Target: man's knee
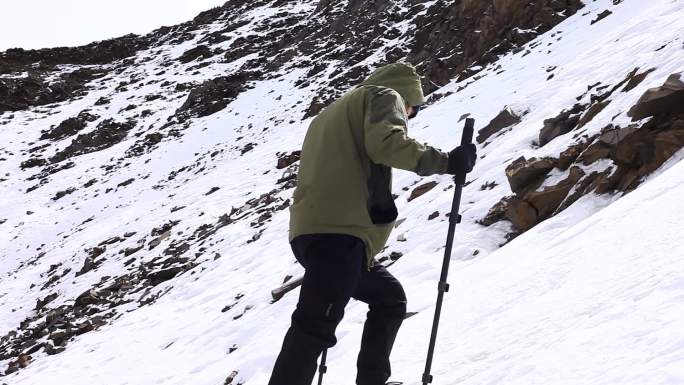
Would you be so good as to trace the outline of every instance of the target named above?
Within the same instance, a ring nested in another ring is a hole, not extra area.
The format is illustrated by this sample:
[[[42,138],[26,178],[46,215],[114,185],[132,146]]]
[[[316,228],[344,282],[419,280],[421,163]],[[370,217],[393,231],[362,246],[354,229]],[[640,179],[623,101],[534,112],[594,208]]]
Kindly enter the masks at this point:
[[[392,288],[380,302],[374,306],[371,306],[371,310],[375,310],[390,318],[404,318],[407,311],[407,300],[406,295],[400,283],[396,281]]]

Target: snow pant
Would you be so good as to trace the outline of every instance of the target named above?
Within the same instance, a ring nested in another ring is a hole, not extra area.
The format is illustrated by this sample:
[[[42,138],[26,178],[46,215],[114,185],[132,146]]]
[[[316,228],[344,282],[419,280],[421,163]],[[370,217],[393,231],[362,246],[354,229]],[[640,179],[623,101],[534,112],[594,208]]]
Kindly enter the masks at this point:
[[[364,242],[356,237],[340,234],[311,234],[295,237],[291,243],[294,255],[305,270],[297,306],[292,315],[291,325],[285,336],[281,351],[274,366],[269,385],[311,385],[317,369],[317,360],[323,350],[336,345],[335,329],[343,317],[345,307],[351,298],[367,303],[369,307],[364,327],[357,363],[357,373],[356,384],[361,385],[384,385],[391,373],[389,357],[397,333],[406,313],[406,296],[400,283],[381,264],[375,263],[367,270]]]

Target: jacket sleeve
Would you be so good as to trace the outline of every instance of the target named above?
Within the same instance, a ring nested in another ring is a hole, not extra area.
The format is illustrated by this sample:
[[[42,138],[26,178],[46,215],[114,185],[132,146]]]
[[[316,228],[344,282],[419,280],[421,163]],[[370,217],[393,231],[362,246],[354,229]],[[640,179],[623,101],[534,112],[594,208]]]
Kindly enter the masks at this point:
[[[424,145],[407,136],[406,130],[407,124],[407,118],[403,100],[396,91],[389,89],[369,91],[364,113],[364,131],[365,149],[370,159],[375,163],[415,172],[420,175],[442,174],[447,172],[448,155],[430,146]]]

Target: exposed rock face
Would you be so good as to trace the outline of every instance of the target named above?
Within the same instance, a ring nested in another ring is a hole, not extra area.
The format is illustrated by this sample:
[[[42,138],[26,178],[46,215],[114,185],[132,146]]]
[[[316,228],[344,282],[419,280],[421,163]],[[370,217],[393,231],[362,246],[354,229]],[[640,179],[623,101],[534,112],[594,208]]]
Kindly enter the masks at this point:
[[[601,133],[571,146],[560,154],[559,160],[550,158],[527,160],[521,157],[508,166],[506,173],[514,195],[503,199],[491,208],[487,216],[479,222],[484,225],[490,225],[500,220],[506,219],[512,222],[518,232],[523,232],[568,207],[583,195],[593,191],[599,194],[630,191],[637,187],[645,177],[657,169],[673,155],[684,147],[684,86],[678,73],[668,78],[663,86],[648,90],[628,113],[635,121],[650,117],[649,121],[641,125],[635,124],[625,127],[607,125]],[[555,167],[569,171],[566,178],[552,186],[540,187],[549,171]],[[613,165],[602,171],[594,171],[587,175],[580,167],[590,165],[600,160],[611,160]],[[612,92],[635,77],[634,70],[627,79],[614,88]],[[595,101],[601,103],[605,99]]]
[[[557,117],[544,120],[544,126],[541,130],[539,136],[539,145],[542,146],[548,143],[555,138],[561,135],[563,135],[569,132],[575,128],[580,120],[583,110],[586,107],[580,104],[576,104],[569,110],[562,111]]]
[[[681,110],[684,105],[684,83],[681,79],[681,74],[676,73],[670,76],[663,86],[648,90],[639,100],[636,105],[631,108],[628,114],[634,121],[646,118],[647,117],[665,114],[675,110]]]
[[[92,122],[98,119],[99,116],[91,114],[86,111],[82,111],[77,117],[67,119],[55,127],[52,127],[48,130],[43,132],[39,139],[44,140],[48,139],[55,141],[74,135],[86,127],[88,122]]]
[[[63,74],[55,81],[46,82],[43,78],[34,74],[21,78],[0,78],[0,113],[7,111],[17,111],[26,109],[32,106],[38,106],[67,100],[73,97],[82,96],[86,89],[86,84],[91,81],[105,75],[107,71],[84,68]]]
[[[231,75],[220,77],[206,81],[201,85],[193,89],[188,96],[185,102],[176,112],[175,116],[182,122],[190,118],[195,118],[207,116],[222,110],[241,92],[247,87],[247,82],[251,79],[258,77],[257,73],[239,73]]]
[[[199,45],[185,52],[180,56],[178,60],[182,63],[188,63],[195,60],[199,58],[204,59],[212,56],[213,54],[210,48],[205,45]]]
[[[407,201],[411,201],[423,195],[434,188],[437,184],[437,182],[433,181],[431,181],[418,186],[412,191]]]
[[[543,159],[532,158],[528,160],[523,157],[521,157],[512,162],[506,169],[506,175],[512,190],[514,193],[519,194],[530,188],[530,186],[536,183],[540,183],[547,174],[551,170],[555,167],[556,160],[552,158],[541,158]]]
[[[8,50],[0,54],[0,68],[6,68],[16,71],[19,67],[22,71],[28,64],[39,63],[50,66],[64,64],[94,65],[101,64],[107,64],[133,55],[138,51],[147,47],[149,43],[146,39],[133,35],[127,35],[122,37],[94,43],[79,47],[65,47],[34,50],[26,50],[19,48]]]
[[[533,225],[542,221],[550,217],[561,204],[572,188],[584,175],[584,171],[580,168],[576,166],[570,169],[568,177],[555,185],[542,188],[540,191],[532,191],[527,194],[521,199],[526,202],[534,209],[535,217],[530,218]],[[531,227],[519,226],[520,230],[526,230]],[[509,217],[515,225],[517,221],[515,217]],[[525,220],[525,224],[531,221]]]
[[[445,6],[439,2],[428,9],[424,16],[417,20],[417,28],[408,58],[415,63],[426,63],[423,69],[426,76],[424,87],[430,92],[435,90],[435,86],[442,86],[450,79],[474,64],[482,66],[492,62],[501,55],[526,43],[538,35],[547,31],[566,17],[575,13],[583,4],[578,0],[546,0],[530,2],[511,0],[481,1],[464,0],[449,6]],[[416,5],[412,12],[420,11],[422,5]]]
[[[226,51],[225,60],[229,62],[254,53],[256,57],[245,62],[241,71],[266,71],[272,74],[283,68],[298,68],[310,66],[314,63],[301,61],[300,56],[315,56],[317,62],[300,81],[299,86],[305,87],[318,78],[324,85],[311,101],[305,117],[314,116],[337,96],[366,77],[372,68],[362,62],[373,55],[377,57],[371,67],[403,59],[416,64],[424,77],[424,87],[428,94],[458,75],[463,79],[473,75],[480,68],[547,31],[583,6],[581,0],[544,0],[526,3],[512,0],[482,1],[460,1],[456,5],[447,7],[439,1],[427,7],[422,3],[381,1],[351,1],[345,4],[323,0],[316,6],[315,15],[287,14],[278,15],[253,29],[253,33],[237,38]],[[132,56],[142,50],[165,43],[178,44],[192,39],[201,27],[220,20],[226,27],[204,36],[198,46],[185,52],[179,59],[183,64],[213,56],[222,51],[211,46],[227,40],[226,34],[250,22],[242,17],[250,9],[267,3],[263,1],[232,1],[202,14],[192,21],[173,27],[163,27],[145,36],[130,35],[75,48],[60,48],[28,51],[16,49],[0,54],[0,73],[21,73],[38,63],[40,70],[24,80],[0,79],[0,111],[14,111],[65,100],[79,95],[72,89],[52,95],[56,83],[44,80],[60,65],[105,65],[132,62]],[[397,22],[416,18],[405,33],[394,27]],[[327,75],[323,72],[332,61],[338,62],[338,70]],[[399,42],[393,47],[383,48],[382,40],[395,40]],[[70,88],[83,89],[84,79],[79,84],[74,83]]]
[[[128,131],[132,129],[135,125],[135,121],[116,122],[110,118],[100,123],[95,131],[79,135],[73,140],[69,146],[55,154],[50,160],[53,164],[75,156],[93,152],[110,147],[122,141],[127,135]]]
[[[509,107],[505,107],[496,117],[489,122],[489,124],[478,131],[478,135],[476,139],[478,143],[482,143],[490,137],[495,134],[506,128],[516,124],[521,121],[521,117],[516,112],[512,111]]]
[[[300,160],[301,152],[300,150],[289,153],[277,153],[278,159],[277,166],[276,164],[276,169],[282,169],[287,167],[291,165]]]

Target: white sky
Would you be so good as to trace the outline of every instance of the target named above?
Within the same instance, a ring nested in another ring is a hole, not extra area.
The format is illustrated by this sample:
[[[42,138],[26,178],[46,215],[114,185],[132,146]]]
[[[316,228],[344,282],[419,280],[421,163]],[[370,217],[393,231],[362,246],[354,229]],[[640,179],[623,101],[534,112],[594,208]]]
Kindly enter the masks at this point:
[[[95,0],[0,0],[0,51],[13,47],[30,48],[83,45],[95,41],[132,33],[144,34],[164,25],[171,25],[189,20],[202,11],[224,4],[225,0],[113,0],[109,1]]]

